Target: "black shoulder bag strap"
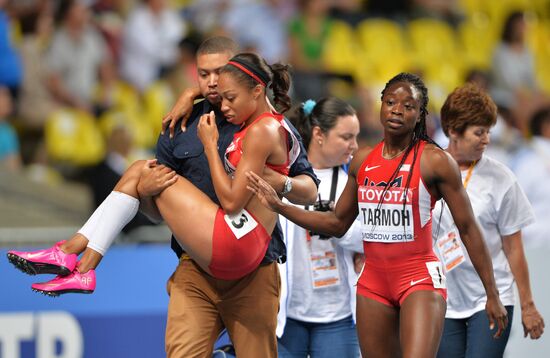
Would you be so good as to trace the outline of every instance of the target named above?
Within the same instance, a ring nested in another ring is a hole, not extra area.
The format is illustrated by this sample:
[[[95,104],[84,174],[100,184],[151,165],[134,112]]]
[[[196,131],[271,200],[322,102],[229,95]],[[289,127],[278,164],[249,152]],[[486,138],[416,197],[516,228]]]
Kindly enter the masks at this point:
[[[329,200],[334,203],[335,201],[336,191],[338,180],[338,175],[340,167],[336,166],[337,167],[333,167],[333,172],[331,182],[331,189],[330,193]],[[305,205],[305,210],[309,210],[309,205]],[[321,201],[321,197],[319,193],[318,198],[318,200]]]

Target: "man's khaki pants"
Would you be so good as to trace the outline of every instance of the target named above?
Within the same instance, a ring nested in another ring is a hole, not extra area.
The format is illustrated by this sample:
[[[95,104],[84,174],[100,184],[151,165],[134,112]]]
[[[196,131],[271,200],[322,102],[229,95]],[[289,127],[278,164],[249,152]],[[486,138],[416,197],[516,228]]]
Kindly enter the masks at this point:
[[[166,334],[166,346],[167,358],[211,357],[214,343],[224,327],[226,328],[239,358],[262,358],[277,357],[277,344],[276,331],[280,289],[280,278],[277,264],[273,263],[258,267],[255,271],[238,280],[219,280],[207,274],[185,255],[166,285],[170,297],[169,301]]]

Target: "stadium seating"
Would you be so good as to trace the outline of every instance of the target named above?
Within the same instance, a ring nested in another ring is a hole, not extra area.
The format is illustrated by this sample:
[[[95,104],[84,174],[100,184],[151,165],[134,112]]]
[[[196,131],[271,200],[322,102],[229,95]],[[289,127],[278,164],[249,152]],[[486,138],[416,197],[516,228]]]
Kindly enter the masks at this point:
[[[550,21],[548,20],[544,21],[535,19],[528,22],[527,39],[528,45],[534,53],[535,59],[535,69],[537,76],[538,83],[546,93],[550,94]]]
[[[174,96],[168,85],[165,81],[159,80],[154,83],[147,89],[143,95],[144,112],[146,119],[150,126],[150,130],[153,132],[155,140],[160,132],[162,124],[162,117],[167,114],[170,109],[175,102]]]
[[[62,109],[52,113],[46,122],[45,129],[45,139],[46,149],[50,159],[56,162],[63,162],[71,165],[82,166],[91,165],[100,161],[103,157],[105,150],[105,145],[104,140],[93,116],[85,112],[73,109]]]
[[[351,26],[344,22],[340,21],[332,21],[330,29],[323,50],[322,58],[327,71],[337,74],[344,75],[353,75],[356,71],[356,66],[362,55],[361,50],[358,44],[354,30]]]
[[[142,113],[136,110],[131,111],[119,109],[113,109],[102,114],[99,120],[99,125],[105,138],[108,138],[113,129],[117,126],[122,125],[128,128],[131,134],[133,144],[136,148],[143,149],[148,149],[153,147],[156,143],[158,133],[153,131],[151,123],[147,119]]]
[[[464,57],[459,48],[457,37],[452,27],[447,23],[439,20],[428,18],[422,18],[409,21],[407,34],[408,33],[413,52],[414,64],[424,75],[428,82],[432,81],[441,83],[444,88],[449,91],[463,82],[464,64]]]
[[[489,19],[485,16],[477,16],[472,18],[468,18],[459,25],[457,32],[458,32],[459,42],[465,61],[465,65],[469,68],[487,69],[490,67],[492,51],[495,45],[497,36],[490,26]]]
[[[370,62],[374,73],[370,75],[371,82],[378,83],[383,83],[396,74],[407,69],[410,65],[410,58],[405,43],[405,39],[401,28],[396,22],[389,20],[380,18],[378,19],[368,19],[361,22],[357,28],[357,35],[363,50],[365,60]]]
[[[103,97],[108,96],[112,102],[110,107],[126,111],[140,111],[140,100],[137,91],[128,83],[121,81],[117,81],[111,88],[105,88],[100,85],[96,89],[94,93],[94,103],[101,103]]]

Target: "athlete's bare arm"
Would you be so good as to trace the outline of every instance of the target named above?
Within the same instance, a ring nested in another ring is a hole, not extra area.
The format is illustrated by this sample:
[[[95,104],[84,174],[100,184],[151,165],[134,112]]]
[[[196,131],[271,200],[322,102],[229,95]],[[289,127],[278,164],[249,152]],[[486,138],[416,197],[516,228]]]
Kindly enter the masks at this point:
[[[199,137],[203,143],[209,164],[215,191],[223,209],[230,215],[237,213],[246,206],[253,194],[246,189],[247,183],[245,173],[250,171],[261,174],[266,163],[274,151],[281,146],[281,138],[279,132],[280,125],[275,119],[262,121],[251,126],[243,139],[243,152],[232,180],[227,174],[217,149],[217,129],[213,113],[202,116],[198,128]]]
[[[502,236],[502,247],[506,256],[517,286],[520,302],[522,322],[524,330],[524,338],[528,335],[533,339],[539,339],[543,333],[545,325],[544,320],[540,313],[535,306],[530,284],[528,264],[525,255],[522,240],[522,233],[521,230],[510,235]]]
[[[284,195],[285,198],[294,204],[299,205],[312,205],[317,199],[317,186],[312,177],[306,174],[300,174],[290,178],[292,181],[292,191]],[[274,188],[276,192],[281,193],[283,190],[285,182],[287,177],[265,166],[262,176],[263,179]]]
[[[498,329],[494,337],[499,337],[506,326],[508,321],[505,309],[500,300],[494,277],[492,262],[478,225],[475,219],[469,199],[462,183],[459,169],[457,164],[451,155],[433,145],[427,145],[421,160],[421,175],[432,195],[443,198],[451,213],[460,235],[475,268],[484,286],[487,296],[486,310],[492,325],[498,324]]]
[[[186,88],[182,93],[181,93],[176,102],[169,112],[162,119],[162,134],[168,128],[171,139],[174,135],[175,125],[181,120],[180,124],[183,131],[185,127],[193,108],[194,101],[202,96],[199,87]],[[303,174],[292,177],[292,191],[284,196],[291,202],[300,205],[309,205],[315,203],[317,196],[317,187],[313,179],[309,175]],[[268,168],[266,168],[262,177],[278,192],[282,191],[286,177]],[[267,102],[272,110],[275,111],[268,98]]]
[[[299,226],[336,237],[340,237],[344,235],[355,220],[358,214],[356,173],[366,155],[370,152],[370,148],[366,148],[356,153],[350,167],[350,174],[348,177],[346,185],[339,199],[334,211],[321,212],[317,211],[307,211],[295,206],[286,204],[281,201],[274,189],[257,175],[251,172],[247,173],[249,180],[249,189],[254,192],[263,204],[272,210],[288,218]]]

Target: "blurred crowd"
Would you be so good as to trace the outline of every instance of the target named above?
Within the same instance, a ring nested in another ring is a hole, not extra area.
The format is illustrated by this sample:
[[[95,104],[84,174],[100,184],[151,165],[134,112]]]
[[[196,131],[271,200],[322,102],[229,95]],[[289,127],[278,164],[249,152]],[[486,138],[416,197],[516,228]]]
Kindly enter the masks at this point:
[[[382,138],[376,108],[384,82],[402,70],[421,74],[430,89],[430,133],[445,146],[438,119],[441,103],[452,89],[470,80],[489,90],[499,108],[499,121],[493,131],[489,153],[515,170],[535,207],[543,211],[550,201],[550,189],[541,188],[540,180],[547,180],[550,171],[550,0],[134,0],[0,0],[0,162],[3,169],[19,172],[37,181],[57,185],[65,180],[88,181],[92,187],[96,202],[100,202],[132,160],[152,156],[163,118],[183,89],[196,85],[195,51],[202,40],[212,35],[226,35],[236,40],[243,50],[259,52],[269,63],[280,61],[291,64],[293,72],[293,100],[297,102],[333,95],[348,101],[357,109],[361,125],[361,145],[373,144]]]

